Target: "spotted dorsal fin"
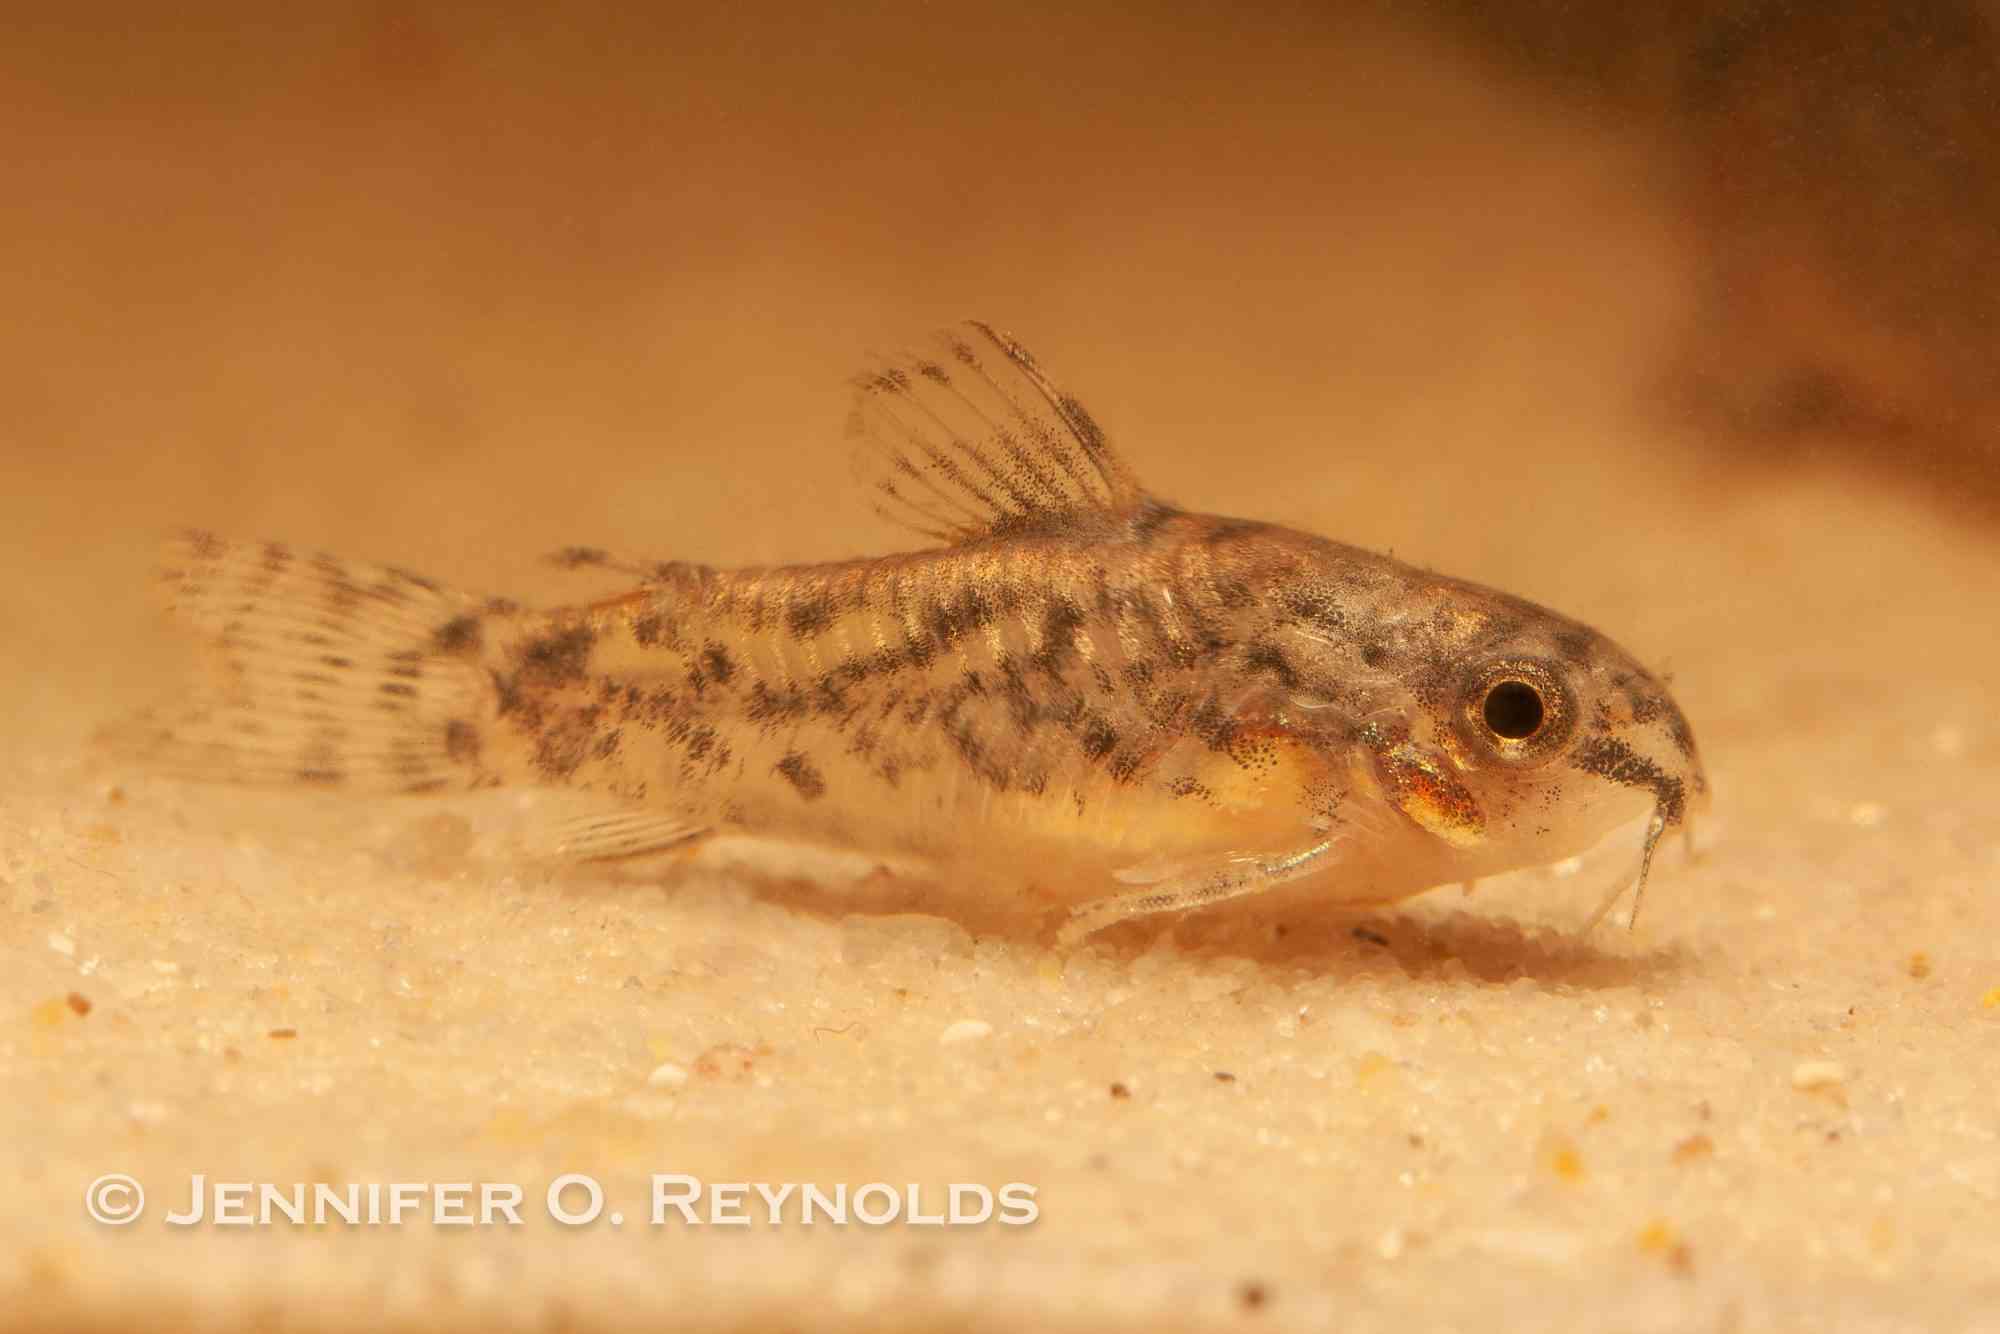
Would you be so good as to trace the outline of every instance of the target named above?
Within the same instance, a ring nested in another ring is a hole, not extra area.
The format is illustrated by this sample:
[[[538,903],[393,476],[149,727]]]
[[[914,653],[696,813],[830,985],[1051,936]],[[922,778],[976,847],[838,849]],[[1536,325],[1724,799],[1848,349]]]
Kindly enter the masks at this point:
[[[1039,530],[1096,515],[1118,515],[1136,510],[1146,497],[1084,407],[1054,386],[1022,344],[982,323],[969,322],[937,333],[926,351],[907,354],[857,378],[849,432],[857,444],[856,462],[876,511],[892,522],[947,544]]]

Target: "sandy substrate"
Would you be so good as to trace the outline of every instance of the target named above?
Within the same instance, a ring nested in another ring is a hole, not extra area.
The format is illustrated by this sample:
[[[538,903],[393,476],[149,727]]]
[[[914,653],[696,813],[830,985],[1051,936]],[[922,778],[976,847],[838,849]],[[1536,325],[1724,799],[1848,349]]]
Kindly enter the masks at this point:
[[[43,33],[15,144],[38,206],[10,216],[0,596],[0,912],[0,1305],[52,1325],[520,1327],[1221,1327],[1990,1328],[2000,1324],[2000,749],[1992,693],[2000,534],[1867,475],[1793,461],[1777,472],[1698,448],[1647,410],[1655,366],[1685,315],[1686,263],[1637,152],[1500,93],[1430,47],[1367,31],[1267,32],[1218,73],[1209,35],[1082,28],[1055,49],[997,19],[982,50],[1042,52],[1048,97],[1025,102],[1004,58],[941,73],[936,49],[788,25],[752,53],[728,33],[588,35],[334,19],[201,64],[163,37],[126,55]],[[1351,918],[1296,898],[1115,932],[1070,956],[932,915],[856,915],[839,892],[706,864],[660,876],[551,874],[509,856],[533,798],[374,803],[175,786],[101,761],[92,732],[175,687],[187,665],[145,596],[152,542],[180,522],[295,540],[540,600],[597,594],[533,560],[565,542],[723,562],[821,558],[893,545],[849,496],[837,430],[858,351],[969,313],[1014,327],[1095,410],[1157,489],[1187,505],[1285,520],[1496,584],[1574,612],[1672,673],[1717,791],[1693,858],[1668,850],[1636,930],[1576,934],[1625,852]],[[1032,1225],[651,1225],[651,1173],[733,1182],[919,1185],[927,1212],[951,1181],[1036,1187]],[[499,1182],[523,1187],[522,1226],[170,1226],[192,1175],[270,1183]],[[542,1191],[564,1172],[599,1181],[607,1217],[584,1227],[550,1222]],[[104,1173],[129,1173],[150,1196],[137,1223],[93,1223],[84,1191]],[[869,96],[800,82],[868,56]]]

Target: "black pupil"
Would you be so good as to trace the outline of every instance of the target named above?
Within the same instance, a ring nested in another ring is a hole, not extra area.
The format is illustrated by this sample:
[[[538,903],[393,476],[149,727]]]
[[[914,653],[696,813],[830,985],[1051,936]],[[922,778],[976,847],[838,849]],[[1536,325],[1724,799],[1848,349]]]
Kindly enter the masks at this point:
[[[1531,737],[1540,730],[1545,717],[1542,696],[1532,686],[1516,681],[1504,681],[1491,688],[1484,701],[1483,716],[1488,727],[1501,738],[1519,740]]]

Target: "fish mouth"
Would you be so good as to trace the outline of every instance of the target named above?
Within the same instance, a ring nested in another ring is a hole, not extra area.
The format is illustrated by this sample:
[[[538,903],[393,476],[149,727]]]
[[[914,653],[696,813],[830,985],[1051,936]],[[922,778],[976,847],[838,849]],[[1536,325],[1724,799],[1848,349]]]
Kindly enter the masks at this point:
[[[1658,845],[1669,830],[1678,828],[1691,835],[1691,816],[1710,807],[1710,786],[1683,721],[1663,738],[1681,762],[1670,768],[1618,736],[1602,735],[1585,738],[1577,744],[1568,760],[1573,768],[1614,784],[1640,789],[1653,795],[1653,804],[1636,873],[1629,879],[1621,879],[1583,925],[1585,935],[1594,929],[1631,887],[1634,900],[1627,930],[1635,928]]]

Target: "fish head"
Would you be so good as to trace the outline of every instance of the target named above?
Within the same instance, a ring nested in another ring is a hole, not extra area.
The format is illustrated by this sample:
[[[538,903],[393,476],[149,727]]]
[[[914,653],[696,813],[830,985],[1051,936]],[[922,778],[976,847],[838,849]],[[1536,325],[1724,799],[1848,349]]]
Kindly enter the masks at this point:
[[[1431,840],[1427,861],[1444,873],[1439,878],[1470,878],[1546,863],[1583,851],[1611,831],[1650,813],[1644,863],[1665,831],[1683,827],[1708,801],[1708,784],[1691,730],[1666,684],[1608,637],[1542,609],[1520,604],[1507,615],[1481,619],[1504,629],[1440,646],[1412,671],[1408,708],[1397,723],[1364,728],[1362,738],[1388,803]]]

